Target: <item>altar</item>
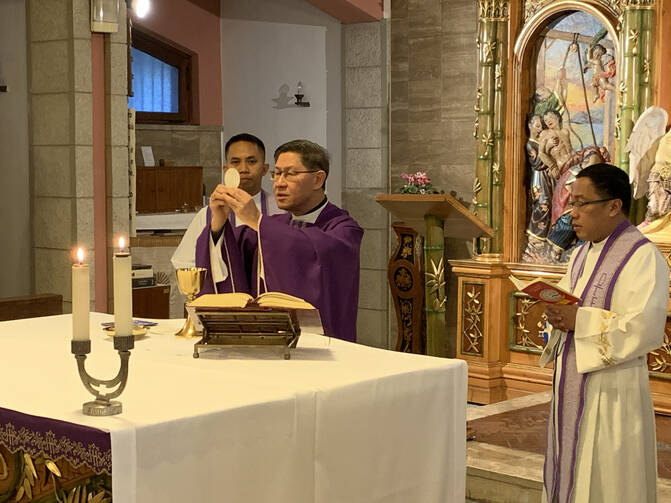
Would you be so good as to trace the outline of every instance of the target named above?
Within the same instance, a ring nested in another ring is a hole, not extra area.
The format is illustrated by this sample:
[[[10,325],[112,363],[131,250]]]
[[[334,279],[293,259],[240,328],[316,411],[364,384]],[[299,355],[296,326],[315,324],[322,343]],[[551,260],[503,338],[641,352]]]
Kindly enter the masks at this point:
[[[0,448],[31,437],[31,444],[45,431],[6,436],[13,429],[7,418],[33,421],[36,431],[54,425],[58,441],[69,445],[68,431],[81,440],[83,431],[99,438],[109,437],[113,498],[118,503],[155,501],[300,502],[445,502],[463,502],[465,491],[465,418],[467,375],[466,362],[381,350],[304,332],[290,360],[284,360],[279,349],[203,350],[199,359],[192,358],[194,339],[180,339],[173,336],[184,320],[161,320],[146,336],[137,340],[131,353],[129,383],[120,398],[124,413],[108,417],[83,416],[80,405],[90,399],[78,376],[75,359],[70,352],[71,316],[65,315],[0,323],[0,347],[4,358],[0,370]],[[108,377],[118,370],[118,355],[99,324],[112,319],[110,315],[91,313],[91,348],[86,369],[95,376]],[[96,458],[104,465],[104,446]],[[27,444],[25,453],[36,455]]]

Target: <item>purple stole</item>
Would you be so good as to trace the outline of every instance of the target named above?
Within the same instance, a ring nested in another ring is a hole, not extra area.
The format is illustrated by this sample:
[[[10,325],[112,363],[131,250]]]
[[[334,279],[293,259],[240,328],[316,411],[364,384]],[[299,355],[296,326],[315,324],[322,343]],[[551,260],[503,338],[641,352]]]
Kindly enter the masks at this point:
[[[585,387],[589,374],[578,374],[573,330],[567,334],[562,352],[562,368],[557,392],[553,397],[551,411],[548,423],[548,434],[544,470],[544,485],[549,503],[569,503],[572,497],[581,419],[584,407]],[[581,296],[579,306],[593,307],[609,310],[615,284],[623,268],[636,250],[649,241],[630,222],[626,221],[618,226],[608,238],[599,256],[598,260]],[[586,243],[579,249],[571,271],[571,292],[575,289],[578,281],[582,275],[590,243]],[[557,400],[557,429],[555,425],[555,400]],[[555,360],[553,387],[556,379],[557,365]]]
[[[224,230],[221,237],[223,251],[226,255],[229,271],[229,276],[221,284],[221,289],[232,292],[239,291],[245,292],[249,290],[247,283],[244,265],[240,257],[236,256],[232,261],[229,255],[226,238],[227,233],[232,233],[233,237],[233,242],[237,242],[241,233],[245,226],[235,227],[235,215],[232,211],[229,216],[229,220],[228,224],[224,226]],[[211,211],[208,206],[206,216],[206,224],[197,241],[195,254],[197,267],[203,267],[207,269],[207,278],[202,286],[198,296],[206,294],[215,293],[215,287],[210,264],[209,247],[210,226],[211,218]],[[261,195],[261,211],[263,215],[268,215],[267,203],[265,194],[262,190]]]

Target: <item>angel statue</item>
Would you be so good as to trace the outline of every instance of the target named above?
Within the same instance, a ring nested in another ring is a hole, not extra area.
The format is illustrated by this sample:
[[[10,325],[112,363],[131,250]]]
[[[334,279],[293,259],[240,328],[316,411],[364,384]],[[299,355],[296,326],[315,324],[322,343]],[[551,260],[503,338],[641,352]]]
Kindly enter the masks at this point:
[[[637,121],[631,133],[624,151],[629,152],[629,169],[630,179],[633,189],[633,197],[637,200],[647,194],[648,202],[645,221],[641,225],[641,229],[644,233],[648,230],[659,229],[666,226],[671,217],[668,217],[671,211],[671,131],[665,134],[668,115],[664,109],[652,105],[644,111]],[[664,217],[664,223],[658,221]],[[654,223],[654,227],[647,228]]]
[[[583,67],[583,74],[590,70],[592,71],[592,84],[595,94],[593,102],[600,100],[605,103],[606,91],[609,90],[613,91],[616,87],[610,82],[616,73],[616,63],[614,58],[600,42],[608,32],[602,28],[593,38],[590,45],[586,50],[585,56],[587,61]]]

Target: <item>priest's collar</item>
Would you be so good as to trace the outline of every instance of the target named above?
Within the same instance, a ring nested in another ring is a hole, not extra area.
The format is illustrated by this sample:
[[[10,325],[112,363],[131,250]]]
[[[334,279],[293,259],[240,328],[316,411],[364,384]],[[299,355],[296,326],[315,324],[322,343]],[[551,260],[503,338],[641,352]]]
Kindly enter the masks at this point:
[[[599,250],[603,249],[603,248],[610,237],[615,230],[615,228],[613,231],[600,241],[596,242],[594,241],[590,241],[590,248],[597,250]]]
[[[604,239],[598,242],[596,242],[592,241],[590,245],[590,249],[597,251],[598,251],[602,250],[610,235]]]
[[[298,216],[292,214],[292,221],[299,221],[314,224],[318,218],[328,201],[326,195],[323,200],[319,204],[303,215]]]

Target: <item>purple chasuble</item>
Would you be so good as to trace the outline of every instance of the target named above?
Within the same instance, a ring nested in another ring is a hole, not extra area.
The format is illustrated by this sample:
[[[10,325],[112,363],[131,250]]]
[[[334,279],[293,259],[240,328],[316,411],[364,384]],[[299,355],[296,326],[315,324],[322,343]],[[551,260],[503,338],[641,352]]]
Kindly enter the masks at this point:
[[[548,503],[567,503],[571,501],[574,484],[577,452],[582,414],[584,406],[585,387],[589,374],[578,374],[577,369],[574,336],[573,330],[567,334],[562,350],[562,362],[557,391],[553,396],[548,424],[548,432],[544,471],[544,482]],[[579,306],[594,307],[606,310],[610,308],[613,290],[620,273],[635,251],[649,241],[632,225],[627,220],[618,226],[608,238],[600,254],[596,264],[582,293]],[[573,292],[583,272],[590,243],[585,243],[578,251],[571,270],[571,291]],[[557,365],[555,360],[553,388],[557,377]],[[555,409],[557,422],[555,426]]]
[[[223,260],[233,272],[237,291],[245,291],[255,296],[266,291],[276,291],[302,298],[319,309],[325,335],[354,342],[356,338],[356,324],[359,284],[359,252],[363,231],[347,212],[328,202],[314,224],[293,220],[290,213],[262,217],[259,228],[265,274],[265,286],[261,281],[261,292],[257,292],[257,267],[259,234],[245,225],[237,235],[231,230],[230,222],[226,222],[222,249]],[[198,266],[209,268],[209,223],[206,232],[198,241],[196,257]],[[219,292],[232,291],[229,279],[216,285]],[[247,290],[242,290],[238,285],[244,283],[237,278],[242,271]]]
[[[228,270],[228,277],[217,284],[215,289],[211,265],[210,248],[209,244],[210,238],[211,208],[207,208],[206,224],[196,242],[195,267],[204,267],[207,271],[206,278],[199,295],[228,292],[241,292],[250,293],[241,253],[236,248],[236,238],[234,229],[229,220],[225,223],[222,235],[219,239],[223,239],[221,251]]]
[[[231,240],[225,240],[222,244],[222,254],[229,270],[229,276],[223,281],[218,283],[215,289],[211,267],[209,243],[211,216],[211,211],[208,207],[206,225],[196,242],[196,257],[195,266],[206,268],[207,272],[205,283],[202,287],[198,296],[205,294],[235,292],[249,293],[250,291],[247,281],[249,275],[245,268],[245,264],[240,260],[239,253],[235,252],[235,257],[231,257],[230,248]],[[233,235],[233,244],[237,240],[244,229],[254,232],[245,225],[235,226],[235,215],[232,211],[224,228],[222,236]],[[264,216],[268,214],[267,202],[265,192],[261,191],[261,211]],[[230,260],[226,260],[227,254]]]

